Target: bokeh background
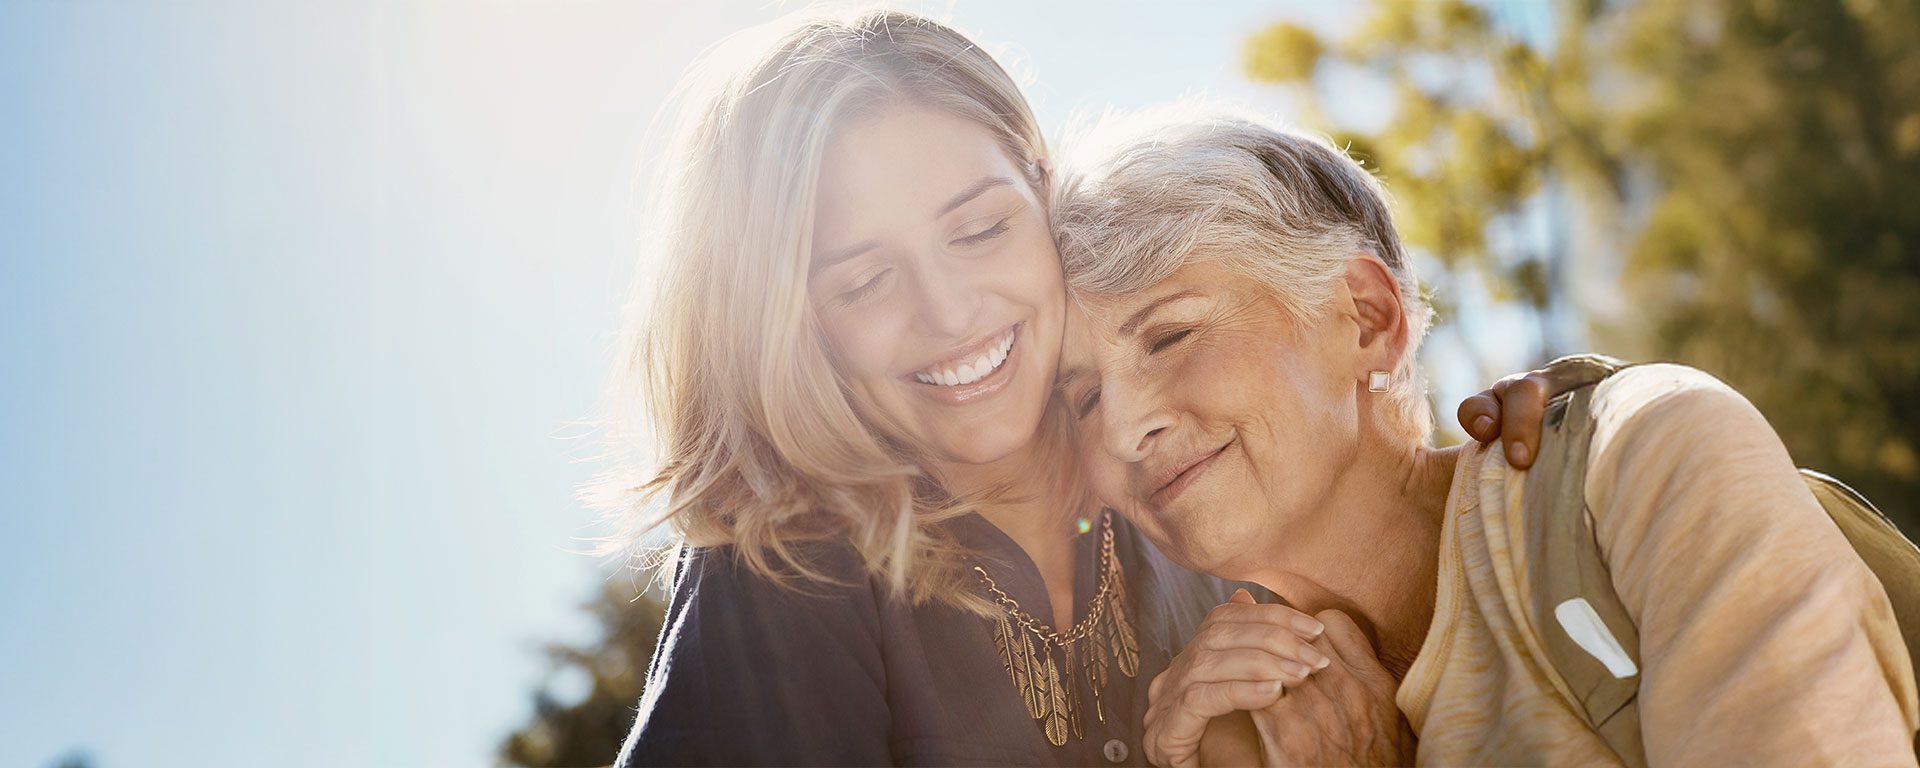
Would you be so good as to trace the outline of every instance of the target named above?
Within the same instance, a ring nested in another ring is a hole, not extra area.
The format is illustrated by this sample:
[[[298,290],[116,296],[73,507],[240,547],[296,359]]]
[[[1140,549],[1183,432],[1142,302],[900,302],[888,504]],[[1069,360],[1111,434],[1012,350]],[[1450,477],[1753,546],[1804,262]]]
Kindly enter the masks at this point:
[[[0,0],[0,766],[433,766],[606,764],[633,715],[660,608],[629,572],[585,554],[595,518],[572,494],[595,470],[591,427],[627,285],[644,272],[633,247],[662,137],[650,126],[684,67],[724,35],[801,7],[760,1],[373,2]],[[1849,480],[1914,532],[1920,477],[1920,9],[1916,0],[1166,2],[963,0],[895,5],[950,19],[1020,75],[1045,125],[1203,92],[1330,133],[1386,178],[1442,317],[1425,355],[1441,412],[1496,377],[1572,350],[1689,362],[1746,391],[1781,431],[1797,460]]]

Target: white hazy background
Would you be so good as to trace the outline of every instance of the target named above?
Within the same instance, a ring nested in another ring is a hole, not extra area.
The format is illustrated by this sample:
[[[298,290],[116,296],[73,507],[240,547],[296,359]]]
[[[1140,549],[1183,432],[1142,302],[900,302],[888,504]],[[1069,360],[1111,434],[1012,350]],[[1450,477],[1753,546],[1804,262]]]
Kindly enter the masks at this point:
[[[727,33],[792,12],[798,5],[757,2],[325,2],[0,0],[0,578],[0,765],[39,766],[82,753],[99,766],[474,766],[491,764],[499,741],[530,714],[530,692],[543,682],[542,641],[589,641],[593,626],[578,609],[610,568],[580,552],[594,516],[572,499],[595,447],[574,422],[592,417],[607,373],[657,141],[646,129],[686,64]],[[1354,22],[1352,5],[1238,1],[1203,3],[969,1],[897,4],[950,19],[1021,75],[1042,120],[1056,130],[1077,112],[1139,107],[1198,91],[1284,113],[1288,102],[1240,76],[1241,41],[1265,23],[1290,18],[1330,31]],[[1496,310],[1433,340],[1435,369],[1443,412],[1494,374],[1522,366],[1535,342],[1529,325]],[[1357,124],[1390,120],[1386,91],[1361,80],[1335,83]]]

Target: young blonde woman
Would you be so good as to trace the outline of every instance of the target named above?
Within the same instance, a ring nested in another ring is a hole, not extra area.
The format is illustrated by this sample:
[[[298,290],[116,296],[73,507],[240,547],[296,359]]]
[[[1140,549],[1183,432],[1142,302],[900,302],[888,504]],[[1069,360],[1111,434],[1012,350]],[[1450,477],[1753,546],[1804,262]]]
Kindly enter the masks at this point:
[[[880,12],[796,24],[698,106],[679,146],[654,313],[632,327],[616,401],[647,400],[661,459],[641,482],[610,486],[641,529],[665,521],[675,536],[673,594],[640,711],[620,764],[1145,764],[1139,747],[1147,686],[1231,585],[1175,567],[1130,527],[1081,492],[1054,385],[1066,311],[1065,287],[1048,220],[1049,157],[1038,127],[1016,85],[990,57],[954,30],[915,15]],[[1506,387],[1511,450],[1533,441],[1549,377],[1541,373]],[[1500,432],[1500,408],[1490,392],[1462,407],[1462,421],[1483,440]]]

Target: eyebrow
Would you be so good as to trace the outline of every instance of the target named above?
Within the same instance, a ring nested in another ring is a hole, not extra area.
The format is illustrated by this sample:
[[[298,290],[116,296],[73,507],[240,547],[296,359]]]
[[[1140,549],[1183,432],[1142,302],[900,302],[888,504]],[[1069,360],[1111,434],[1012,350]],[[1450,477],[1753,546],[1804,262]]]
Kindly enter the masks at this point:
[[[1011,186],[1014,182],[1008,177],[987,177],[976,182],[950,199],[937,213],[936,217],[944,216],[983,194],[988,190],[998,186]]]
[[[816,254],[810,263],[808,271],[809,280],[815,274],[821,270],[852,258],[873,249],[878,248],[879,244],[877,240],[866,240],[854,244],[820,254]]]
[[[1132,314],[1119,328],[1120,335],[1131,335],[1151,314],[1167,304],[1183,299],[1202,296],[1198,290],[1187,289],[1170,294],[1156,300]]]

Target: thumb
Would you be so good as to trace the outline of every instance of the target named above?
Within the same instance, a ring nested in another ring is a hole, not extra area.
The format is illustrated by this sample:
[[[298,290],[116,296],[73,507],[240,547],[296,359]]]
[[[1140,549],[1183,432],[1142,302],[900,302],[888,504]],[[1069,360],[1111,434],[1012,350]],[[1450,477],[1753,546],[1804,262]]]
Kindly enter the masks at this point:
[[[1248,590],[1243,587],[1237,589],[1229,599],[1229,603],[1253,604],[1257,604],[1257,602]]]

